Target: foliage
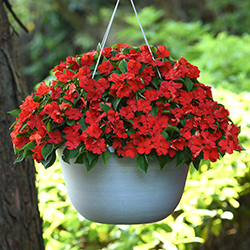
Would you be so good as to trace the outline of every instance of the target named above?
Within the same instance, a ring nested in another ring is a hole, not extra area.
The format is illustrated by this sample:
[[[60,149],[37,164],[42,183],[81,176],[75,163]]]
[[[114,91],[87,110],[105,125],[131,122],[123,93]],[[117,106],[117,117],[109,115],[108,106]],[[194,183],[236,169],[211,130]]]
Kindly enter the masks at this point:
[[[17,162],[32,157],[47,168],[53,165],[57,148],[64,146],[62,159],[69,164],[69,159],[75,159],[75,163],[84,163],[88,171],[95,166],[100,154],[106,166],[111,155],[109,147],[114,147],[116,156],[123,157],[137,158],[137,166],[147,173],[148,163],[148,157],[157,159],[161,168],[176,158],[177,166],[192,163],[198,170],[201,159],[215,161],[227,152],[231,154],[235,150],[242,150],[238,140],[239,128],[228,118],[229,112],[223,105],[213,101],[211,89],[198,81],[200,71],[183,57],[177,61],[172,60],[166,47],[161,45],[157,48],[143,45],[139,48],[133,47],[123,44],[118,44],[100,51],[89,52],[80,56],[69,57],[54,68],[56,78],[48,87],[44,82],[40,84],[34,96],[28,96],[19,108],[9,113],[17,117],[11,135],[15,149],[18,154]]]
[[[147,38],[150,44],[164,44],[169,50],[171,46],[171,56],[174,58],[179,58],[182,56],[186,56],[187,51],[192,50],[192,45],[201,39],[204,35],[208,33],[210,29],[209,25],[202,25],[202,23],[198,21],[196,22],[185,23],[181,21],[175,21],[167,19],[162,19],[164,11],[158,10],[153,6],[149,6],[144,8],[138,13]],[[125,26],[122,30],[117,32],[117,35],[120,40],[126,39],[126,42],[130,44],[135,43],[141,44],[143,41],[143,37],[140,31],[139,27],[138,22],[134,14],[128,14],[124,19],[127,24],[129,24],[129,28]]]
[[[171,45],[171,53],[172,57],[177,58],[183,56],[196,65],[198,65],[202,73],[199,80],[213,86],[218,86],[229,89],[238,93],[245,90],[250,91],[250,67],[248,61],[250,54],[249,44],[250,42],[250,35],[246,33],[242,36],[230,35],[225,31],[216,35],[210,31],[212,26],[204,25],[200,22],[193,22],[185,23],[180,21],[178,22],[167,20],[161,20],[162,15],[162,11],[157,10],[152,6],[142,9],[139,14],[148,39],[150,44],[163,44],[169,49]],[[142,36],[139,30],[136,18],[133,14],[124,18],[130,27],[118,32],[118,37],[121,39],[128,37],[134,42],[142,42]]]
[[[232,34],[237,34],[241,35],[245,33],[250,33],[249,24],[250,20],[249,17],[249,13],[248,11],[250,7],[250,2],[247,0],[238,1],[236,0],[221,0],[223,1],[209,0],[211,1],[206,1],[206,7],[210,10],[212,10],[215,17],[216,17],[213,23],[213,29],[218,32],[220,32],[224,30],[226,30]]]
[[[188,51],[187,56],[191,60],[199,66],[202,72],[200,80],[208,83],[211,85],[229,89],[238,93],[245,90],[250,91],[250,66],[248,62],[248,59],[250,55],[250,49],[248,45],[250,42],[250,35],[246,34],[240,37],[235,35],[229,35],[225,32],[223,32],[218,34],[215,38],[210,34],[205,35],[192,47],[192,51]]]
[[[76,211],[73,209],[67,196],[61,170],[57,163],[52,169],[45,170],[41,165],[37,165],[37,176],[39,192],[39,207],[43,220],[44,234],[46,250],[59,249],[57,250],[76,249],[104,249],[108,250],[115,249],[132,249],[136,250],[161,249],[172,249],[185,250],[194,249],[196,245],[205,242],[211,233],[217,236],[220,234],[224,222],[228,221],[235,224],[235,230],[238,230],[236,218],[238,213],[244,212],[241,207],[238,198],[250,192],[250,156],[249,152],[250,148],[250,93],[237,94],[221,89],[216,89],[215,94],[216,98],[226,103],[230,109],[232,116],[242,127],[242,131],[240,137],[240,141],[247,150],[245,153],[229,155],[225,156],[221,161],[211,164],[204,160],[199,171],[190,171],[185,190],[181,201],[175,212],[170,216],[161,222],[152,224],[127,226],[109,225],[92,223],[78,215]]]

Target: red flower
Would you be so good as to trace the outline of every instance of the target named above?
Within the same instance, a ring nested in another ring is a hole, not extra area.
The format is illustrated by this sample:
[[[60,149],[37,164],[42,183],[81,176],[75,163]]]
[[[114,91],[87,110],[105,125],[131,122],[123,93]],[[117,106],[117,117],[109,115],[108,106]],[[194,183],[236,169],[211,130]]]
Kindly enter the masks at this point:
[[[95,124],[91,124],[86,130],[87,134],[91,137],[93,137],[97,139],[100,137],[103,132],[101,128],[100,128],[98,123],[93,123]]]
[[[121,117],[122,115],[125,119],[129,120],[134,118],[134,115],[132,107],[128,106],[124,106],[126,107],[122,107],[120,110],[120,111]]]
[[[138,111],[142,111],[147,114],[148,113],[152,110],[151,101],[143,99],[141,99],[137,101],[137,109]]]
[[[74,108],[69,108],[69,109],[65,111],[65,113],[68,117],[70,119],[76,120],[80,119],[83,115],[78,109]]]
[[[153,143],[154,147],[156,150],[157,155],[167,155],[168,151],[169,151],[170,145],[168,141],[161,135],[158,135],[158,136],[154,138],[154,142]]]
[[[132,141],[131,141],[127,143],[124,149],[124,156],[127,157],[134,158],[137,153],[138,153],[135,147],[135,146]]]
[[[159,45],[159,46],[156,53],[158,58],[164,58],[169,57],[170,53],[167,49],[166,51],[166,47],[163,45]]]
[[[150,139],[148,138],[141,138],[141,140],[138,144],[137,150],[139,154],[148,154],[150,153],[152,148],[153,148],[153,145]]]
[[[52,85],[50,88],[51,92],[51,96],[52,100],[59,99],[60,95],[62,91],[62,90],[61,86],[57,86],[55,89]]]
[[[16,148],[20,149],[25,145],[30,142],[29,138],[25,137],[18,137],[13,139],[13,143],[15,147]]]
[[[40,145],[41,141],[45,136],[46,135],[46,131],[41,125],[38,130],[39,131],[34,131],[30,137],[29,138],[30,141],[35,141],[37,145]]]
[[[111,63],[110,61],[104,61],[103,63],[98,66],[98,69],[102,75],[103,74],[109,75],[111,71],[114,67]]]
[[[46,85],[45,81],[44,80],[38,87],[36,92],[35,93],[36,96],[40,96],[41,97],[46,94],[50,91],[50,87]]]
[[[75,133],[77,132],[70,134],[66,136],[66,140],[65,144],[69,150],[76,149],[79,145],[81,141],[80,136],[79,138],[79,133]]]
[[[128,68],[128,72],[135,73],[133,74],[138,74],[140,69],[141,69],[142,66],[141,63],[134,60],[130,60],[127,64]]]
[[[35,162],[40,163],[42,159],[43,161],[44,159],[44,158],[41,152],[41,151],[43,147],[46,143],[47,142],[44,142],[40,145],[36,145],[34,149],[35,150],[30,150],[34,152],[35,153],[31,156],[37,161]]]
[[[87,54],[82,55],[81,60],[81,65],[84,66],[92,66],[90,65],[94,64],[94,57],[91,53],[87,53]]]
[[[107,47],[103,49],[102,55],[107,58],[110,58],[112,55],[112,48],[111,47]]]
[[[27,96],[25,100],[21,106],[20,104],[20,109],[23,111],[27,111],[28,113],[32,113],[34,110],[38,108],[40,104],[39,103],[34,101],[32,97],[32,95],[28,96]]]
[[[100,154],[98,155],[103,154],[101,153],[107,150],[107,148],[105,142],[106,141],[102,138],[95,139],[91,138],[88,138],[85,143],[86,143],[86,149],[93,152],[95,154]]]
[[[203,158],[204,160],[208,160],[208,158],[211,162],[215,162],[219,157],[218,148],[216,147],[212,147],[208,145],[207,145],[203,147],[204,156]]]
[[[48,143],[52,143],[57,144],[64,139],[61,137],[61,132],[57,131],[52,131],[48,133],[50,140],[49,138]]]
[[[192,92],[188,92],[184,90],[180,89],[182,90],[179,90],[178,95],[179,93],[179,97],[177,98],[178,102],[182,105],[187,105],[191,103],[193,99],[193,94]]]
[[[28,121],[27,120],[27,124],[31,127],[29,128],[34,129],[35,127],[38,128],[40,127],[43,119],[43,116],[41,115],[32,115]]]
[[[151,89],[149,90],[145,90],[144,95],[146,99],[147,100],[151,101],[151,102],[155,100],[159,99],[160,95],[160,94],[158,90]]]
[[[110,87],[110,85],[109,80],[108,82],[105,78],[101,78],[95,83],[95,87],[101,91],[103,92]]]
[[[86,76],[82,76],[81,78],[80,76],[79,86],[85,90],[87,92],[88,92],[94,89],[95,87],[95,83],[94,79],[90,79]]]
[[[169,93],[174,94],[178,91],[178,89],[182,87],[183,86],[182,83],[178,83],[177,81],[177,83],[173,81],[163,81],[160,88],[160,92],[162,92],[165,97],[168,98],[170,97]]]
[[[84,76],[88,77],[89,79],[91,76],[91,70],[88,66],[84,66],[80,68],[78,72],[79,73],[76,73],[75,77],[79,79],[80,78]]]
[[[198,156],[202,149],[202,141],[201,137],[199,137],[195,135],[193,135],[190,139],[188,145],[188,146],[192,152],[195,156]]]

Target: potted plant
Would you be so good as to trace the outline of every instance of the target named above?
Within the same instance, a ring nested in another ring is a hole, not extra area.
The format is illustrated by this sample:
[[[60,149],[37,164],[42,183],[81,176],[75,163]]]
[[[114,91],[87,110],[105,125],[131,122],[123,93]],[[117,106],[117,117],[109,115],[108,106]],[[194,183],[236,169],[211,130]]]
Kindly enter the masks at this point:
[[[54,164],[57,152],[61,163],[66,184],[71,201],[79,212],[88,219],[102,223],[124,224],[145,223],[161,220],[172,212],[180,200],[184,187],[189,166],[191,162],[197,170],[202,159],[214,162],[228,152],[229,154],[242,150],[238,140],[239,128],[229,119],[229,111],[221,104],[213,100],[211,89],[198,81],[200,70],[182,57],[178,60],[173,60],[165,46],[150,47],[143,45],[139,48],[117,43],[112,47],[107,47],[103,49],[99,64],[97,65],[100,51],[94,51],[68,58],[54,68],[55,79],[51,81],[50,86],[42,82],[34,94],[29,95],[20,106],[20,108],[10,112],[17,119],[12,126],[13,131],[11,135],[15,151],[18,155],[16,163],[28,158],[33,158],[47,168]],[[174,201],[170,204],[171,196]]]

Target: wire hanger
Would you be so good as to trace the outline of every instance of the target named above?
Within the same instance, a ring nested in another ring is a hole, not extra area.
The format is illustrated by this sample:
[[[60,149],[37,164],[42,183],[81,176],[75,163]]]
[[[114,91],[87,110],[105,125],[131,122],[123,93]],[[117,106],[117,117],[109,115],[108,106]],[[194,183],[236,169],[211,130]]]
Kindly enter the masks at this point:
[[[107,28],[104,35],[103,39],[101,43],[101,47],[99,57],[98,57],[96,65],[92,75],[92,77],[93,79],[96,73],[97,69],[97,68],[99,64],[101,56],[107,40],[108,36],[110,32],[113,21],[119,5],[120,1],[121,0],[117,0],[117,2],[116,4],[112,15]],[[153,60],[155,60],[154,56],[153,55],[152,51],[149,44],[142,26],[140,20],[134,3],[133,0],[130,0],[132,6],[136,16],[142,33],[145,41]],[[161,75],[158,68],[157,67],[157,71],[160,79],[162,79]]]

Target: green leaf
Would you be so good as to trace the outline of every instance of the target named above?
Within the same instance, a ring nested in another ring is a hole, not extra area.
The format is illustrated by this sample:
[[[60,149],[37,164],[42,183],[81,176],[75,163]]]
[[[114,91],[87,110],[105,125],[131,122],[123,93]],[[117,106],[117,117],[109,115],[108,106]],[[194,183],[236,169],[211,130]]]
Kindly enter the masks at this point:
[[[167,141],[169,138],[169,134],[167,132],[163,131],[162,130],[161,134]]]
[[[169,110],[164,110],[160,113],[165,114],[171,114],[171,111]]]
[[[86,152],[84,152],[80,154],[76,159],[74,163],[79,164],[83,164],[84,162],[84,158],[87,158]]]
[[[66,124],[69,126],[71,126],[75,124],[77,122],[74,120],[70,119],[66,119]]]
[[[151,83],[152,81],[152,84],[156,87],[154,88],[159,89],[159,85],[160,83],[159,78],[155,76],[154,78],[153,76]]]
[[[17,118],[18,118],[20,113],[21,113],[21,109],[17,109],[13,110],[8,112],[8,113]]]
[[[194,159],[193,163],[193,167],[194,166],[196,170],[199,170],[199,166],[201,161],[203,157],[203,155],[201,152],[198,157]]]
[[[99,42],[97,46],[97,51],[99,52],[101,49],[101,44]]]
[[[99,154],[92,162],[90,165],[89,161],[87,157],[83,157],[83,162],[87,170],[88,173],[97,163],[99,158],[99,156],[98,158]]]
[[[17,121],[17,120],[10,126],[9,130],[10,130],[16,125]]]
[[[21,127],[20,129],[20,133],[27,125],[27,121],[25,121]]]
[[[72,149],[70,150],[66,148],[64,149],[62,158],[66,163],[70,164],[70,161],[68,160],[72,159],[77,158],[81,152],[81,150],[82,146],[80,144],[76,149]]]
[[[194,84],[190,78],[186,77],[185,77],[184,81],[184,85],[185,85],[189,93],[191,91],[194,85]]]
[[[159,108],[156,106],[155,105],[149,113],[150,114],[154,116],[154,117],[158,114]]]
[[[49,132],[51,132],[51,121],[50,120],[45,124],[48,131]]]
[[[111,155],[111,153],[108,149],[102,153],[102,159],[104,163],[104,165],[106,165],[110,159]]]
[[[83,115],[79,121],[80,126],[81,124],[81,130],[85,131],[87,129],[88,125],[85,121],[84,117]]]
[[[63,150],[63,154],[62,157],[63,161],[64,161],[69,164],[70,164],[69,160],[70,150],[66,148]]]
[[[122,51],[123,56],[124,55],[128,54],[131,49],[130,47],[125,47]]]
[[[23,161],[25,157],[24,152],[24,150],[20,150],[18,153],[18,156],[14,163],[14,164],[19,162]]]
[[[138,167],[146,173],[147,173],[148,165],[148,160],[146,155],[144,154],[139,154],[136,160],[137,164]]]
[[[187,154],[185,150],[181,151],[178,151],[176,154],[176,162],[177,160],[176,164],[176,168],[177,167],[184,164],[188,164],[191,162],[188,162],[190,159],[189,155]]]
[[[88,161],[89,161],[89,164],[91,164],[95,158],[99,156],[98,154],[95,154],[91,151],[87,151],[86,153]]]
[[[28,143],[24,146],[23,146],[21,150],[30,150],[35,148],[35,141],[32,141]]]
[[[166,166],[165,165],[173,161],[174,158],[173,158],[168,155],[162,155],[157,157],[159,161],[160,168],[162,169]]]
[[[69,153],[69,157],[68,155],[69,159],[73,159],[78,157],[80,153],[82,146],[79,145],[76,149],[71,149]]]
[[[176,133],[180,134],[180,132],[179,128],[178,128],[174,126],[169,125],[163,130],[168,133],[170,137],[173,137],[174,132],[178,132]]]
[[[115,111],[116,110],[117,111],[118,106],[122,99],[123,98],[119,98],[117,97],[112,101],[112,105]]]
[[[126,73],[128,69],[126,60],[124,58],[119,64],[119,66],[118,66],[120,70],[122,73]]]
[[[54,163],[56,159],[56,156],[55,151],[53,151],[46,160],[41,160],[42,165],[46,168],[44,169],[46,169],[52,166]]]
[[[53,144],[48,143],[44,145],[41,151],[42,155],[43,156],[45,161],[47,160],[47,159],[50,155],[54,149],[54,144]]]
[[[100,103],[100,106],[102,110],[106,113],[108,113],[108,111],[112,109],[109,105]]]

